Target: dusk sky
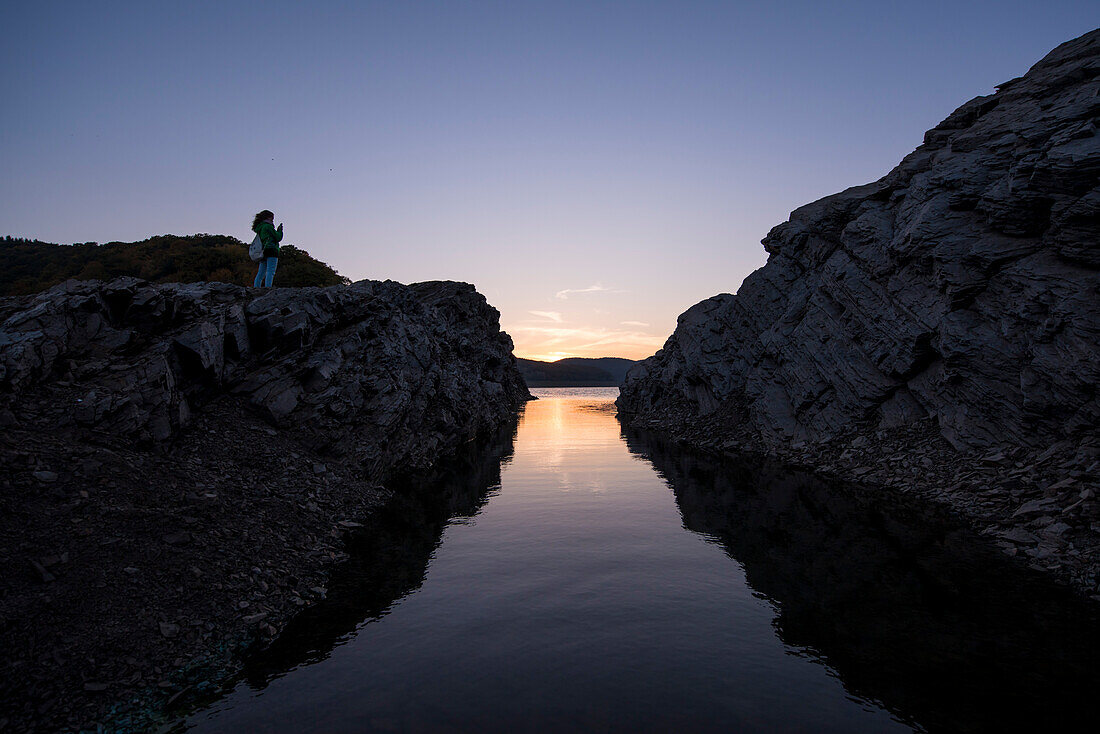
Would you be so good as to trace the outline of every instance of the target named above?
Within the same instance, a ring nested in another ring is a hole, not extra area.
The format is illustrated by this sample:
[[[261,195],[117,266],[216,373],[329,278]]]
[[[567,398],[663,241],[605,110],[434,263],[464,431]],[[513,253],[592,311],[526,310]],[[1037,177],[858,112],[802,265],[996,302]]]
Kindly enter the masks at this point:
[[[668,338],[678,314],[700,299],[736,289],[766,259],[759,240],[801,204],[884,175],[956,106],[1027,70],[1053,47],[1100,25],[1100,3],[1090,2],[519,2],[4,3],[1,12],[0,233],[64,243],[140,240],[156,234],[219,233],[249,240],[252,214],[269,207],[285,225],[286,239],[353,279],[462,280],[473,283],[499,310],[519,356],[649,356]]]

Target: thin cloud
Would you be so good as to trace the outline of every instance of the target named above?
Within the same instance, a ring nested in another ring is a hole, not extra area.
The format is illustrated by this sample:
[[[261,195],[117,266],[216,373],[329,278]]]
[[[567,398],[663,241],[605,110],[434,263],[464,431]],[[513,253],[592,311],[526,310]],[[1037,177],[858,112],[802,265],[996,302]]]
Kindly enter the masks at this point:
[[[563,323],[563,318],[561,312],[547,311],[529,311],[527,312],[538,317],[543,318],[556,323]]]
[[[640,327],[647,328],[651,325],[649,323],[637,321],[623,321],[619,324],[626,326],[635,326]]]
[[[556,298],[563,300],[567,300],[570,295],[590,293],[600,292],[621,293],[626,291],[613,289],[605,287],[598,282],[586,288],[576,289],[564,289],[556,293]]]

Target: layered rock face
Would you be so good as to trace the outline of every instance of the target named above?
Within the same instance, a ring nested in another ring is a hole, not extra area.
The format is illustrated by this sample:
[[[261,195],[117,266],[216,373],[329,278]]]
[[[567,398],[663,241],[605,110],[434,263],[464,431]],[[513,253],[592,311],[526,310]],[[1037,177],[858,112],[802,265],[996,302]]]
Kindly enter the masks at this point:
[[[999,86],[996,94],[970,100],[925,136],[925,142],[883,178],[801,207],[763,239],[769,262],[746,279],[736,295],[720,294],[687,310],[662,350],[628,373],[618,404],[624,422],[659,430],[695,445],[719,451],[769,453],[828,476],[926,496],[951,507],[1008,552],[1100,599],[1100,235],[1100,29],[1059,46],[1024,75]]]
[[[722,411],[729,431],[771,445],[826,441],[862,429],[890,429],[928,418],[957,450],[1049,446],[1052,442],[1095,432],[1100,420],[1100,90],[1100,30],[1056,48],[1025,75],[999,86],[996,94],[971,99],[925,136],[925,142],[880,181],[845,191],[800,208],[763,240],[769,262],[746,279],[736,295],[717,295],[685,311],[663,349],[628,374],[618,406],[636,422],[688,420]]]
[[[418,469],[428,466],[445,451],[505,422],[529,395],[511,352],[511,339],[499,330],[499,315],[470,284],[435,282],[410,285],[368,281],[327,288],[253,290],[215,283],[154,285],[126,278],[106,283],[73,281],[34,297],[6,299],[0,305],[0,422],[86,436],[105,435],[150,446],[167,442],[188,426],[193,411],[221,395],[241,398],[277,426],[293,429],[313,450],[367,467],[374,478],[382,478],[391,468]]]

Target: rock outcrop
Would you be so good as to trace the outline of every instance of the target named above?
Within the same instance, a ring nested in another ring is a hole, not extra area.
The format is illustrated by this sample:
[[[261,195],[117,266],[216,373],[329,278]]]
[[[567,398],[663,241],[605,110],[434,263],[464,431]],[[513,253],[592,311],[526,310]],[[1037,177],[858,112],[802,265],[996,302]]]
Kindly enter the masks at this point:
[[[528,393],[495,310],[469,284],[369,282],[323,288],[253,290],[224,284],[159,284],[121,278],[108,283],[71,281],[35,296],[0,299],[0,561],[7,571],[0,580],[0,721],[28,731],[94,730],[99,723],[143,728],[169,704],[207,695],[240,665],[240,646],[272,638],[295,612],[324,598],[330,571],[346,557],[342,540],[391,495],[390,480],[429,468],[458,451],[476,451],[476,438],[508,434]]]
[[[73,281],[36,296],[0,301],[0,422],[84,435],[107,434],[149,447],[169,441],[188,426],[192,412],[219,396],[238,396],[277,426],[295,430],[318,452],[370,467],[372,475],[382,479],[391,468],[421,469],[450,449],[502,424],[529,395],[511,352],[511,338],[499,331],[499,314],[468,284],[441,282],[413,284],[364,281],[345,287],[255,290],[215,283],[154,285],[126,278],[106,283]]]
[[[746,279],[736,295],[717,295],[685,311],[663,349],[628,373],[618,405],[628,423],[659,427],[709,445],[747,447],[833,465],[839,474],[902,483],[953,486],[957,494],[991,489],[983,476],[977,488],[958,475],[978,462],[951,463],[945,456],[978,456],[1017,475],[1005,509],[1010,512],[1039,495],[1061,509],[1077,503],[1070,527],[1090,533],[1096,510],[1087,493],[1096,482],[1100,396],[1100,38],[1099,29],[1056,48],[1022,77],[1000,84],[996,94],[971,99],[925,135],[924,143],[879,181],[844,191],[800,208],[763,240],[769,262]],[[865,465],[853,460],[867,440],[897,448]],[[1027,472],[1042,454],[1058,462],[1050,472]],[[1051,483],[1069,478],[1053,497],[1042,494]]]

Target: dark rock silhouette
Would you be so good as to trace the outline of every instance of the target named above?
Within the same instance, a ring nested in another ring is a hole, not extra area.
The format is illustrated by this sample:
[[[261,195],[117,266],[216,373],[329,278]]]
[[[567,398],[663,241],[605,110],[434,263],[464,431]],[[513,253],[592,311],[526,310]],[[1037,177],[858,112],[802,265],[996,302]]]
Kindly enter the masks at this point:
[[[925,142],[879,181],[845,191],[800,208],[763,240],[769,262],[746,279],[736,295],[717,295],[685,311],[663,349],[628,373],[618,405],[629,422],[666,429],[693,441],[779,453],[847,475],[953,491],[961,497],[999,485],[1005,505],[977,510],[975,514],[1006,519],[1027,502],[1048,498],[1056,512],[1073,507],[1066,519],[1044,514],[1051,528],[1064,519],[1080,544],[1095,545],[1097,507],[1088,491],[1100,474],[1100,392],[1100,130],[1100,33],[1099,29],[1058,47],[1023,76],[1000,85],[996,94],[971,99],[925,136]],[[1044,551],[1037,526],[1027,547],[1039,561],[1054,555],[1078,569],[1076,582],[1095,589],[1095,569],[1083,571],[1064,532]],[[964,475],[978,464],[1004,469],[977,481]],[[891,450],[860,457],[868,440]],[[959,465],[953,456],[975,457]]]
[[[479,438],[509,430],[528,394],[495,310],[467,283],[433,282],[410,285],[365,281],[342,287],[256,290],[223,284],[158,284],[123,278],[108,283],[70,281],[38,295],[0,299],[0,562],[8,571],[0,579],[0,719],[27,730],[95,729],[113,708],[112,727],[144,730],[167,702],[177,705],[206,694],[240,668],[243,651],[273,637],[294,614],[325,599],[331,571],[348,558],[342,540],[393,495],[396,478],[430,468]]]

